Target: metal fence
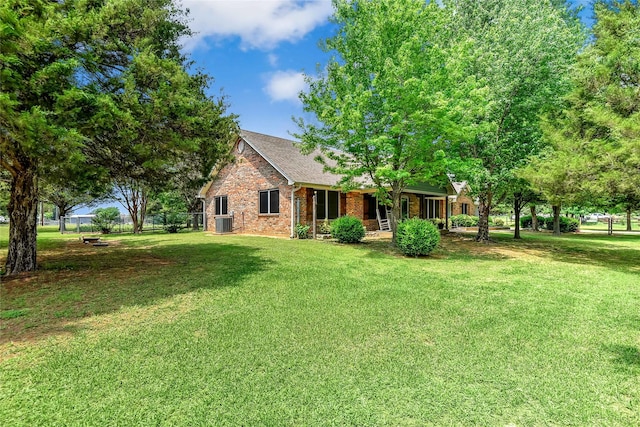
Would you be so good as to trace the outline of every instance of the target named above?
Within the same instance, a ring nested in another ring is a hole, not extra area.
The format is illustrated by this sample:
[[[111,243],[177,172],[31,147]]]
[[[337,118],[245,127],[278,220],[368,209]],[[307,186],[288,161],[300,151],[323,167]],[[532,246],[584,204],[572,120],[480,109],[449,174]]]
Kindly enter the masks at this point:
[[[165,215],[146,216],[143,225],[143,232],[176,231],[185,229],[196,230],[203,230],[203,215],[201,211],[196,213],[180,213],[169,218]],[[92,222],[93,215],[73,215],[62,218],[59,224],[62,233],[100,233],[103,231]],[[110,233],[133,233],[133,222],[130,216],[122,214],[113,224]],[[50,224],[57,224],[57,221],[51,221]],[[177,217],[179,221],[174,220]]]

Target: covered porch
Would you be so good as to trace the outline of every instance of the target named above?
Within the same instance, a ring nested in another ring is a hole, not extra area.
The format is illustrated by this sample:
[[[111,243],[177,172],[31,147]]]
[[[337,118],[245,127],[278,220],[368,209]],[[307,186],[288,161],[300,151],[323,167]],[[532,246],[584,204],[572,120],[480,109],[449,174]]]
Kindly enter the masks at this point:
[[[326,221],[331,221],[343,215],[349,215],[359,218],[368,231],[390,231],[389,220],[391,209],[380,203],[373,189],[350,191],[346,193],[334,188],[328,187],[315,186],[313,187],[303,187],[296,191],[292,213],[295,223],[313,225],[314,219],[317,227]],[[448,198],[455,194],[453,188],[434,186],[426,183],[408,187],[402,194],[401,207],[401,218],[441,219],[444,228],[447,224],[450,216]]]

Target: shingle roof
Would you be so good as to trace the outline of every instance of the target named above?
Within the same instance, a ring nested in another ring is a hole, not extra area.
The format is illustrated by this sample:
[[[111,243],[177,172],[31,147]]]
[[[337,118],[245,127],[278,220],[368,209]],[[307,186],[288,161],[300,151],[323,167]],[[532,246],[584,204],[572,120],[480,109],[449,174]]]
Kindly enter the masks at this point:
[[[323,165],[316,161],[315,158],[322,153],[317,150],[308,155],[303,155],[300,151],[295,141],[245,130],[241,130],[240,137],[260,154],[286,178],[291,182],[301,184],[311,184],[327,186],[333,186],[337,185],[340,178],[339,176],[323,170]]]
[[[458,195],[460,194],[462,190],[466,189],[467,185],[467,183],[466,181],[458,182],[451,181],[451,183],[455,191]]]

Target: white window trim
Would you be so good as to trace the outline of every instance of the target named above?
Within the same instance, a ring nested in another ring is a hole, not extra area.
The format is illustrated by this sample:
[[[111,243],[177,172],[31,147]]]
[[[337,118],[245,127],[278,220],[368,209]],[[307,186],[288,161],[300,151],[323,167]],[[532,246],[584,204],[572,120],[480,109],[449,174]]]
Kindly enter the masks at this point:
[[[280,196],[280,189],[278,188],[270,188],[272,189],[260,190],[258,192],[258,214],[261,215],[280,215],[280,202],[279,204]],[[278,191],[278,212],[271,212],[271,192],[274,191]],[[267,194],[267,204],[268,212],[261,212],[260,209],[260,195],[264,192],[268,193]]]

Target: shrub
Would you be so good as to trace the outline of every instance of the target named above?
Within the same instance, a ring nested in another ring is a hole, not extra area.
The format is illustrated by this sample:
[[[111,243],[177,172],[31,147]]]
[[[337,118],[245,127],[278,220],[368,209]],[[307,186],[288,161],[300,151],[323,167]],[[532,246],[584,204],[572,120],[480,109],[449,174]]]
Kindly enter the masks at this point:
[[[98,228],[99,228],[102,234],[109,234],[112,230],[117,220],[119,219],[120,215],[118,208],[114,207],[109,207],[105,208],[98,208],[93,211],[94,216],[92,219],[92,223]]]
[[[478,217],[464,214],[456,215],[450,217],[451,223],[453,227],[474,227],[478,225]]]
[[[530,215],[526,215],[528,216],[524,216],[520,217],[520,222],[521,228],[531,228],[532,226],[532,216]],[[542,217],[537,217],[539,222],[540,225],[541,223]]]
[[[579,221],[578,219],[561,216],[559,217],[560,225],[560,232],[564,233],[567,232],[574,232],[578,230],[579,225]],[[553,230],[553,217],[546,217],[544,218],[540,218],[543,222],[544,228],[548,230]]]
[[[326,219],[319,225],[318,230],[318,232],[321,234],[330,234],[331,232],[331,226],[328,220]]]
[[[309,225],[297,224],[295,227],[295,232],[298,239],[307,239],[310,227]]]
[[[357,218],[352,216],[346,215],[335,220],[331,225],[331,236],[340,242],[345,243],[356,243],[361,241],[365,235],[365,230],[361,221]]]
[[[431,221],[413,218],[404,221],[398,224],[396,239],[399,248],[405,255],[413,256],[428,255],[436,248],[440,241],[440,233],[435,225]]]
[[[429,221],[435,225],[438,229],[442,229],[444,228],[445,220],[440,218],[431,218],[427,220]]]
[[[505,225],[505,221],[501,218],[494,218],[493,221],[494,226],[501,227]]]
[[[187,220],[187,213],[182,213],[170,212],[166,214],[165,221],[165,225],[162,227],[169,233],[177,233],[179,229],[184,228]]]

